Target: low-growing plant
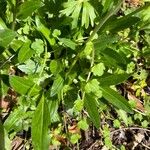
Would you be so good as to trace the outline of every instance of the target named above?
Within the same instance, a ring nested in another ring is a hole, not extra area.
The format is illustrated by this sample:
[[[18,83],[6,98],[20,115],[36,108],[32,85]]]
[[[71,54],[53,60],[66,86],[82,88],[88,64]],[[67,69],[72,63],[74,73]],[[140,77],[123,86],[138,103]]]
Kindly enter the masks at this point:
[[[132,106],[125,97],[118,92],[116,85],[123,83],[132,77],[136,81],[133,88],[136,93],[136,97],[140,96],[141,90],[147,86],[146,81],[148,74],[143,68],[139,68],[138,59],[144,59],[146,68],[148,67],[149,54],[149,22],[150,16],[146,13],[150,7],[150,2],[143,2],[140,7],[136,6],[129,7],[121,0],[114,0],[110,1],[104,0],[56,0],[25,0],[27,1],[12,0],[6,1],[0,0],[0,65],[1,113],[7,115],[2,117],[2,123],[1,128],[4,138],[1,147],[6,149],[10,149],[10,142],[19,132],[25,132],[25,138],[28,142],[28,146],[32,144],[33,149],[38,150],[46,150],[51,144],[56,146],[63,145],[79,144],[81,137],[81,130],[86,131],[92,122],[97,129],[100,129],[103,113],[109,109],[113,108],[127,127],[129,125],[127,115],[135,113]],[[103,129],[105,145],[112,149],[111,140],[108,134],[109,130],[106,124]],[[121,123],[119,120],[114,120],[114,126],[119,127]],[[147,128],[148,122],[143,120],[141,125]],[[68,128],[73,126],[76,133],[71,133]],[[140,42],[146,44],[140,48]],[[135,120],[140,118],[135,116]],[[75,123],[71,120],[75,119]],[[28,139],[32,138],[32,142]],[[148,107],[147,101],[145,104]]]

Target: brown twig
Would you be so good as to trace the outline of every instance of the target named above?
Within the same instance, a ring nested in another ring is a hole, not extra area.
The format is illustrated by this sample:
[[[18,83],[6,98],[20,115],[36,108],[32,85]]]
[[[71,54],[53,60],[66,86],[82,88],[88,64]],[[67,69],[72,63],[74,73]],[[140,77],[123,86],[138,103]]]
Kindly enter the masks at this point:
[[[127,128],[121,128],[113,131],[109,134],[111,135],[115,134],[115,133],[120,131],[123,130],[129,130],[127,129],[134,130],[143,130],[147,132],[150,132],[150,130],[148,129],[146,129],[138,127],[129,127]]]
[[[141,143],[143,147],[144,146],[146,148],[150,150],[150,147],[148,146],[143,143]]]

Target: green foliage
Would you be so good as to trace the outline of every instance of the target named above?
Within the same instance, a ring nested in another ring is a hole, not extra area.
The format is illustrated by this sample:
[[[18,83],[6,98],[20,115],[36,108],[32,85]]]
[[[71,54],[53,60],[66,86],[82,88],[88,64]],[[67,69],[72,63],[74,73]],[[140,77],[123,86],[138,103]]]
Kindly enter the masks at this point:
[[[30,89],[31,89],[35,83],[30,79],[17,76],[12,76],[10,77],[10,81],[9,81],[11,86],[14,90],[20,94],[23,94],[24,95],[28,93]],[[40,91],[41,89],[37,84],[33,90],[32,88],[31,94],[31,96],[34,95],[38,94]]]
[[[88,130],[88,126],[89,127],[85,119],[78,122],[78,127],[83,130]]]
[[[8,110],[6,118],[2,118],[3,124],[3,129],[6,133],[6,141],[12,140],[17,133],[24,131],[27,133],[31,131],[31,136],[28,144],[36,150],[48,149],[50,143],[58,145],[60,149],[64,149],[63,144],[66,145],[66,137],[72,145],[79,144],[82,135],[80,129],[86,132],[91,128],[91,121],[97,129],[103,129],[104,144],[111,149],[113,148],[110,136],[109,126],[104,126],[100,123],[107,118],[112,118],[110,110],[114,111],[118,118],[114,118],[113,124],[115,128],[120,128],[123,122],[126,127],[137,123],[144,128],[149,126],[149,99],[145,90],[150,85],[148,80],[149,74],[148,70],[150,63],[149,50],[150,46],[149,37],[150,32],[149,23],[150,16],[147,13],[150,6],[149,2],[144,3],[140,8],[128,8],[122,0],[61,0],[57,1],[53,0],[28,0],[24,1],[12,0],[6,1],[0,0],[0,94],[2,101],[10,97],[13,105],[8,105]],[[135,101],[129,103],[125,97],[129,92],[134,93],[136,97],[143,100],[142,105],[146,111],[142,112],[145,116],[138,114],[138,109]],[[73,134],[68,133],[68,127],[71,125],[76,128]],[[6,110],[2,104],[2,113]]]
[[[31,41],[30,43],[30,41],[25,43],[24,43],[22,47],[20,49],[18,55],[18,59],[19,63],[24,63],[26,60],[30,59],[35,52],[35,51],[30,48]]]
[[[99,113],[97,107],[96,101],[92,96],[88,95],[85,96],[84,104],[87,110],[92,121],[97,128],[101,127],[100,126],[100,120]]]
[[[70,49],[75,50],[76,43],[75,43],[69,39],[63,38],[59,38],[60,42],[61,42],[67,47],[72,48]]]
[[[49,145],[48,129],[49,123],[50,125],[49,111],[46,100],[44,96],[43,94],[38,105],[33,115],[32,120],[32,138],[34,150],[35,149],[39,150],[44,149],[48,149]]]
[[[110,149],[112,149],[112,142],[110,137],[110,133],[109,129],[107,125],[105,125],[103,130],[104,138],[105,145]]]
[[[36,1],[32,0],[30,1],[26,1],[22,4],[19,6],[19,10],[17,14],[17,17],[20,19],[25,19],[29,16],[31,16],[34,11],[39,8],[43,5],[41,1],[37,0]]]
[[[96,17],[95,11],[92,5],[86,0],[81,0],[77,1],[73,0],[74,1],[69,1],[65,3],[64,2],[64,7],[65,9],[61,11],[61,14],[64,15],[69,16],[73,19],[72,23],[72,27],[75,28],[77,27],[79,18],[80,16],[80,11],[82,11],[81,24],[83,26],[85,26],[85,28],[88,28],[89,26],[90,23],[92,27],[93,25],[94,27],[94,20]]]
[[[7,132],[9,132],[13,130],[14,129],[15,129],[17,130],[15,131],[20,130],[20,125],[22,121],[23,117],[25,114],[24,110],[22,109],[24,108],[19,108],[16,110],[11,114],[9,116],[6,121],[5,120],[4,126]]]
[[[102,94],[105,99],[106,99],[115,106],[119,108],[120,109],[122,109],[126,111],[127,112],[133,113],[131,112],[133,112],[130,106],[124,97],[122,96],[112,89],[106,86],[107,87],[100,87],[101,91],[102,89]]]
[[[106,75],[99,79],[100,84],[101,86],[105,86],[116,85],[121,83],[128,79],[130,76],[129,74],[125,73],[121,74],[110,74],[106,76]]]
[[[62,90],[63,84],[63,78],[59,75],[57,75],[55,80],[54,81],[54,82],[52,86],[50,95],[53,97],[53,96]]]
[[[95,76],[102,76],[104,72],[105,68],[104,64],[102,63],[98,63],[100,64],[95,64],[97,65],[93,66],[92,71]]]
[[[72,142],[70,143],[76,144],[81,137],[79,134],[75,134],[71,135],[70,141]]]
[[[13,31],[9,29],[0,29],[0,46],[3,47],[7,47],[15,37],[16,35],[17,34]]]

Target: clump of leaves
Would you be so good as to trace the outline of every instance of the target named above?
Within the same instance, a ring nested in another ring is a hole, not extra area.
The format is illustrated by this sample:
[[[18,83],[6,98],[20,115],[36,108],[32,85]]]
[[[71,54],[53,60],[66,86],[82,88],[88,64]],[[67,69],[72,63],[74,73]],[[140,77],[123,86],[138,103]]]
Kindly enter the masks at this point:
[[[25,1],[11,0],[9,1],[0,1],[0,7],[2,11],[0,15],[0,87],[2,114],[2,136],[6,135],[2,139],[8,143],[19,133],[25,132],[26,135],[31,134],[28,138],[28,145],[32,145],[34,149],[40,150],[43,149],[48,149],[50,144],[55,144],[63,147],[75,145],[79,148],[79,143],[82,138],[82,131],[86,133],[92,122],[97,129],[101,128],[101,113],[105,112],[107,108],[113,108],[121,112],[120,117],[128,126],[127,114],[133,114],[133,108],[126,98],[121,95],[117,90],[116,86],[126,82],[129,77],[138,80],[135,84],[140,86],[133,89],[136,91],[136,96],[140,96],[139,92],[146,87],[146,81],[148,74],[143,69],[138,76],[138,57],[143,57],[147,68],[149,58],[146,55],[149,47],[148,38],[149,32],[147,15],[144,13],[150,6],[148,2],[139,8],[131,9],[131,11],[125,10],[123,15],[119,13],[122,9],[124,3],[120,0],[106,1],[74,0],[62,1],[42,0],[44,1],[35,0]],[[105,144],[111,148],[113,147],[109,136],[108,138],[109,129],[106,125],[103,130]],[[71,126],[76,127],[77,133],[70,134],[68,130]],[[4,108],[4,101],[14,102],[13,104]],[[10,144],[1,143],[2,148],[10,149]],[[140,40],[145,44],[142,49],[138,48]],[[75,119],[77,123],[72,125],[71,119]],[[143,120],[142,126],[146,127],[148,124]],[[61,135],[62,142],[58,140],[59,132]],[[144,36],[139,37],[141,32],[144,32]],[[148,108],[148,102],[144,101],[145,104]],[[119,126],[116,119],[115,126]]]

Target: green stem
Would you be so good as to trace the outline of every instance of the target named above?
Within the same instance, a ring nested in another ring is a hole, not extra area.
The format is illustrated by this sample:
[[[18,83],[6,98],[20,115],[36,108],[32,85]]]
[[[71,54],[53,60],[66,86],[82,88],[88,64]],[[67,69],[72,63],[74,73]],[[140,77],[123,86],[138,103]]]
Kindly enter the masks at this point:
[[[109,18],[119,11],[119,9],[120,9],[123,2],[124,1],[120,0],[119,1],[115,8],[113,9],[115,10],[110,10],[102,20],[102,21],[99,22],[99,23],[95,28],[89,38],[86,42],[87,43],[91,41],[95,35],[101,28],[106,22]]]
[[[39,74],[39,78],[41,78],[42,75],[45,67],[46,66],[47,56],[47,45],[45,40],[44,39],[45,47],[44,59],[43,63],[42,68]],[[36,85],[36,83],[34,83],[34,84],[30,90],[29,91],[27,95],[27,98],[29,98]]]
[[[69,69],[69,70],[66,74],[66,78],[65,76],[66,80],[68,76],[78,60],[80,56],[80,54],[84,49],[87,43],[91,41],[92,41],[92,40],[95,35],[102,27],[111,16],[113,16],[117,11],[118,13],[119,8],[120,9],[123,2],[124,1],[120,0],[119,1],[115,8],[113,9],[115,10],[110,10],[106,15],[99,23],[95,28],[92,33],[88,39],[85,43],[85,44],[82,49],[78,53],[75,58]]]
[[[95,53],[95,50],[93,45],[92,52],[92,56],[90,69],[91,68],[94,66]],[[87,83],[89,81],[91,74],[91,69],[90,72],[88,74],[86,81]]]
[[[17,12],[16,12],[18,4],[18,1],[16,0],[15,4],[13,4],[13,20],[11,28],[13,30],[15,30],[16,24],[16,22]]]
[[[47,57],[47,45],[45,40],[44,39],[45,49],[44,60],[42,68],[40,74],[39,72],[39,77],[41,77],[43,72],[46,65]]]
[[[95,51],[94,47],[93,45],[92,51],[92,55],[91,64],[90,68],[92,68],[94,65]],[[92,73],[91,70],[90,70],[87,77],[86,82],[86,83],[90,80],[91,74]],[[82,100],[84,100],[85,96],[85,91],[83,91],[82,94]]]

